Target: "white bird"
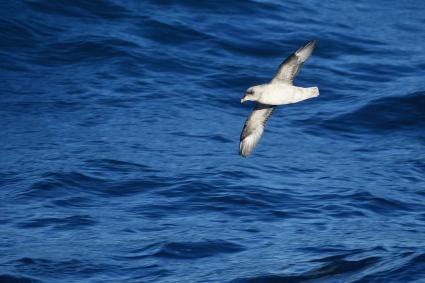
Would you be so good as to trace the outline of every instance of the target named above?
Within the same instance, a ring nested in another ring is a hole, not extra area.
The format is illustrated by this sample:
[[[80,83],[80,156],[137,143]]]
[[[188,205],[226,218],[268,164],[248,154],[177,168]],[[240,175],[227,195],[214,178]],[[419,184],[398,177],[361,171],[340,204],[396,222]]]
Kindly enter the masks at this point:
[[[319,89],[316,87],[303,88],[294,86],[293,81],[305,61],[306,61],[313,51],[316,41],[314,40],[309,42],[304,46],[300,48],[281,63],[277,72],[271,82],[264,84],[251,87],[247,90],[245,95],[241,100],[241,104],[245,101],[256,101],[256,107],[246,121],[240,137],[240,155],[244,157],[249,156],[260,139],[263,133],[265,124],[277,105],[282,105],[296,103],[319,95]]]

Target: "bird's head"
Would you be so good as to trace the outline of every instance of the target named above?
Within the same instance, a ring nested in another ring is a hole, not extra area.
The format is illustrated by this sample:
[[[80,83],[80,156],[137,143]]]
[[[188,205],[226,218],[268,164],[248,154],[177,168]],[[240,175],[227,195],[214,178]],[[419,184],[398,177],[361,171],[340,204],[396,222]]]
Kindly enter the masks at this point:
[[[263,85],[257,85],[259,86],[254,86],[247,89],[246,94],[241,99],[241,103],[243,103],[246,101],[255,101],[259,100],[264,88]]]

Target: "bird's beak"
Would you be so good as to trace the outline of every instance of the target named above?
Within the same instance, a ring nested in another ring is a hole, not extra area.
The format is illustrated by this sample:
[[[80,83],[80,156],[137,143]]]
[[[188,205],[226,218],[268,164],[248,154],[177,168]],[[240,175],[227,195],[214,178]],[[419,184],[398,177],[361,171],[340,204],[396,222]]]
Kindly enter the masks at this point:
[[[242,97],[240,101],[242,105],[246,100],[245,95],[243,98]]]

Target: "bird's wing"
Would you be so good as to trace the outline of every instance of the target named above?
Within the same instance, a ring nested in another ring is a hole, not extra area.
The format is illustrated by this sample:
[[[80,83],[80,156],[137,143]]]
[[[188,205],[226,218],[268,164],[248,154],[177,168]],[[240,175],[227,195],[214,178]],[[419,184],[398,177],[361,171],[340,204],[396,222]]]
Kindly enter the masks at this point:
[[[279,68],[272,81],[272,83],[280,81],[286,82],[292,84],[295,77],[298,73],[303,64],[309,57],[313,51],[316,43],[313,39],[304,46],[300,48],[290,56],[283,61],[280,65]]]
[[[255,108],[250,115],[246,121],[240,137],[240,156],[246,157],[250,155],[256,145],[259,141],[263,133],[265,124],[269,118],[276,106],[257,103]]]

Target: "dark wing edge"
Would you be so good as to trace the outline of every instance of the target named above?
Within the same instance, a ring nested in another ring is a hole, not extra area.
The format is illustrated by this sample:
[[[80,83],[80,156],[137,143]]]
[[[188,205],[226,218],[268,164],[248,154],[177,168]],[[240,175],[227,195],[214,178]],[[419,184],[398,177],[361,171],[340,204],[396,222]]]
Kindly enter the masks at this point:
[[[281,81],[286,82],[291,84],[296,76],[300,70],[303,64],[309,57],[312,53],[314,49],[316,44],[316,40],[312,40],[305,45],[300,48],[290,56],[283,61],[280,65],[277,72],[273,78],[272,83],[274,82]]]
[[[264,127],[267,121],[271,115],[276,106],[257,103],[255,108],[245,122],[240,138],[240,149],[239,154],[243,157],[248,157],[252,152],[255,147],[259,141],[264,131]]]

